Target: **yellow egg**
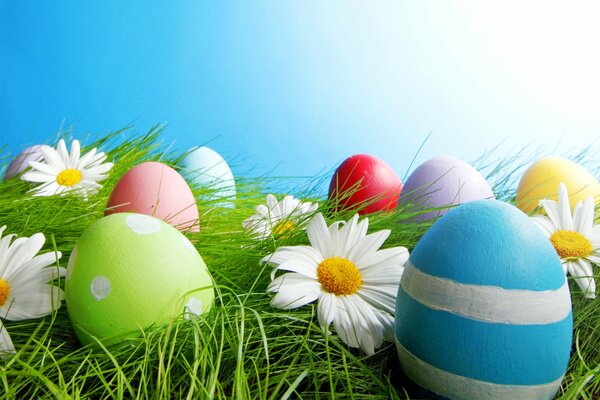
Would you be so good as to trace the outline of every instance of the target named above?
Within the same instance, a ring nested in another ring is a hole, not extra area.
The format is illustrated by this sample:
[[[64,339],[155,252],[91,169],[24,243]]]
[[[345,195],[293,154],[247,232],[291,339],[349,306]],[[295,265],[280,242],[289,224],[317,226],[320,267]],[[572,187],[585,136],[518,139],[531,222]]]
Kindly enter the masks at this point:
[[[517,190],[516,201],[518,207],[523,211],[528,213],[534,210],[538,205],[540,200],[545,198],[550,199],[557,200],[558,186],[561,181],[566,185],[569,195],[571,205],[572,209],[578,201],[583,201],[589,196],[594,197],[597,204],[600,200],[600,184],[597,180],[587,169],[572,161],[558,157],[547,157],[537,161],[529,167],[522,177]]]

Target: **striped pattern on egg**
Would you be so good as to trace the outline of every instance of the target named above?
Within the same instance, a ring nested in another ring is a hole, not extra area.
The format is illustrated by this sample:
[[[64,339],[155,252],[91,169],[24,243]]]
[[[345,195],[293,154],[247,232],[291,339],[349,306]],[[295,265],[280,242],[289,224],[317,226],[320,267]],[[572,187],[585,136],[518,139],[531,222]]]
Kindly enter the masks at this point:
[[[529,218],[515,207],[495,200],[482,200],[465,204],[451,211],[434,224],[415,247],[402,278],[396,305],[396,344],[402,368],[414,382],[436,394],[452,399],[552,399],[559,388],[568,364],[572,337],[572,318],[569,288],[558,257],[549,242]]]

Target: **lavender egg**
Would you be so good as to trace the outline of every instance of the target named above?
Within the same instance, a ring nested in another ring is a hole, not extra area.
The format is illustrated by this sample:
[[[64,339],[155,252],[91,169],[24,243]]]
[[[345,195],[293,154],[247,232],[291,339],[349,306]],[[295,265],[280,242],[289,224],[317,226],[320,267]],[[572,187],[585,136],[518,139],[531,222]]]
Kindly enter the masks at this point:
[[[18,174],[22,172],[29,167],[29,161],[37,161],[42,160],[43,156],[40,150],[42,146],[38,145],[34,145],[29,147],[25,149],[18,155],[14,159],[10,164],[4,176],[4,180],[9,179]]]
[[[402,191],[398,205],[406,211],[416,213],[412,220],[418,222],[441,216],[454,206],[475,200],[490,199],[495,198],[490,186],[481,174],[474,168],[460,159],[448,156],[441,156],[430,159],[419,166],[408,178]]]

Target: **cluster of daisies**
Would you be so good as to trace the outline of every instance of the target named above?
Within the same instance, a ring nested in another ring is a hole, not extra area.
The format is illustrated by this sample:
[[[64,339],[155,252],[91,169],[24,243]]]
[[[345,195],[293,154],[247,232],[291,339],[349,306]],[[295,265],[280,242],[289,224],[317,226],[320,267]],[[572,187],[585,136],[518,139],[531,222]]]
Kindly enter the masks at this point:
[[[317,213],[318,205],[288,196],[279,201],[269,193],[265,203],[256,207],[256,213],[241,223],[249,235],[258,240],[287,237],[300,230],[306,230],[309,245],[279,247],[261,260],[273,266],[268,292],[273,294],[270,305],[287,311],[316,301],[318,322],[324,332],[329,334],[331,325],[340,339],[349,346],[359,348],[372,355],[385,339],[392,340],[396,298],[405,264],[410,256],[408,250],[402,246],[380,249],[390,234],[389,229],[368,234],[368,219],[355,215],[348,221],[338,221],[328,226],[322,213]],[[60,306],[64,291],[51,283],[66,273],[58,264],[60,251],[37,255],[46,240],[42,233],[13,240],[15,235],[2,236],[5,227],[1,227],[0,234],[0,354],[12,354],[15,350],[9,335],[2,323],[2,319],[14,321],[45,316]],[[550,240],[561,260],[565,273],[572,275],[587,298],[595,298],[595,286],[592,264],[600,264],[600,225],[594,225],[594,198],[576,204],[572,213],[566,186],[560,183],[558,201],[543,200],[539,203],[546,214],[532,217]],[[56,147],[40,146],[41,157],[28,163],[29,170],[21,175],[21,179],[39,184],[30,190],[34,196],[47,196],[74,192],[86,199],[101,188],[100,183],[114,165],[106,161],[106,155],[93,149],[82,156],[79,141],[73,140],[70,153],[63,139]]]
[[[382,344],[384,337],[392,341],[396,297],[404,267],[409,257],[409,252],[405,247],[380,248],[390,234],[389,229],[368,234],[368,217],[359,222],[358,214],[348,222],[338,221],[327,227],[323,214],[315,213],[319,205],[301,201],[289,195],[279,202],[273,195],[268,194],[265,205],[259,205],[254,215],[244,221],[242,225],[253,237],[262,240],[272,237],[284,237],[293,230],[306,228],[310,246],[283,246],[261,260],[274,266],[267,291],[274,294],[270,305],[285,310],[297,308],[316,301],[318,321],[323,331],[328,333],[331,323],[342,341],[352,347],[358,347],[368,354],[372,354]],[[572,214],[566,186],[560,183],[558,201],[543,200],[539,203],[546,215],[538,215],[531,217],[540,227],[551,242],[561,260],[565,274],[571,275],[584,294],[586,298],[595,298],[595,283],[591,264],[600,264],[600,225],[594,225],[594,199],[590,197],[576,204]]]
[[[274,266],[267,291],[274,294],[270,305],[285,310],[297,308],[316,301],[318,322],[324,332],[329,332],[329,326],[333,324],[335,332],[343,342],[352,347],[358,347],[368,354],[373,354],[386,338],[392,341],[396,297],[404,266],[410,254],[405,247],[380,248],[390,234],[389,229],[368,234],[368,217],[359,221],[358,213],[348,221],[338,221],[328,226],[322,214],[315,214],[319,204],[304,203],[288,195],[278,202],[273,195],[268,195],[266,205],[258,205],[256,213],[241,224],[256,238],[262,239],[285,236],[295,229],[306,229],[310,245],[281,247],[261,260]]]

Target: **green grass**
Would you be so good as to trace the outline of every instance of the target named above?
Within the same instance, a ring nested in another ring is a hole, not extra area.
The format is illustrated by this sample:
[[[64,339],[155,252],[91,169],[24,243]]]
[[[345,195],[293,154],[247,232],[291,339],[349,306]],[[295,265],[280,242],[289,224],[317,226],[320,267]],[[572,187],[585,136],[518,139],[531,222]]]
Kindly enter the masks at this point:
[[[419,396],[420,392],[402,374],[393,345],[387,344],[371,357],[346,346],[334,335],[324,335],[317,324],[315,304],[286,312],[272,308],[265,290],[270,280],[270,267],[258,264],[260,259],[282,245],[304,244],[308,241],[303,233],[258,244],[245,236],[240,224],[264,198],[263,189],[289,185],[289,180],[265,177],[245,180],[238,177],[238,196],[233,209],[221,209],[208,202],[200,203],[201,233],[188,235],[204,259],[215,281],[217,298],[210,314],[193,322],[176,318],[166,327],[151,327],[136,338],[109,348],[80,346],[71,327],[65,306],[44,319],[5,323],[18,351],[14,357],[0,361],[0,398],[30,399],[59,398],[94,399],[133,398],[148,399],[187,398],[275,399],[292,398],[404,399]],[[158,160],[175,165],[179,156],[160,143],[160,126],[143,135],[135,134],[129,129],[110,134],[87,147],[101,147],[116,164],[102,191],[84,203],[77,197],[32,198],[27,193],[29,184],[13,179],[0,184],[0,223],[8,226],[7,232],[26,236],[43,231],[47,239],[44,251],[58,250],[64,252],[59,264],[65,267],[72,248],[83,230],[102,216],[111,189],[124,172],[141,161]],[[600,381],[596,376],[600,369],[600,309],[597,302],[583,299],[572,284],[574,291],[574,343],[570,366],[559,396],[565,399],[593,399],[600,397]],[[485,155],[476,163],[495,184],[493,188],[500,199],[510,200],[521,167],[531,161],[531,153],[520,151],[514,156],[494,158],[494,152]],[[431,224],[396,223],[407,216],[400,212],[370,216],[370,231],[388,228],[393,232],[384,247],[402,245],[411,249]],[[321,211],[326,211],[331,221],[349,216],[327,211],[325,199],[317,191],[329,178],[325,175],[295,190],[295,194],[320,203]],[[571,154],[594,172],[600,170],[600,163],[584,152]],[[209,189],[193,188],[196,195],[208,194]],[[0,159],[4,167],[11,160],[5,153]]]

